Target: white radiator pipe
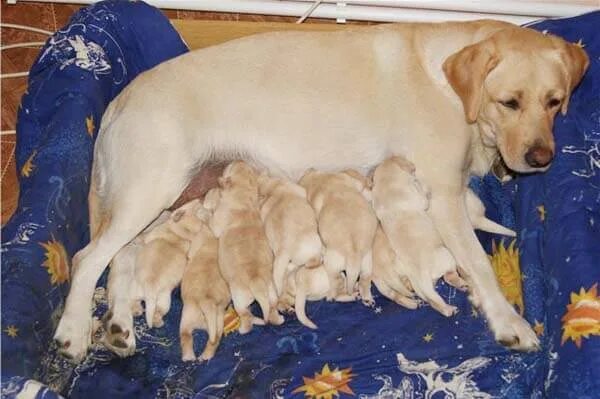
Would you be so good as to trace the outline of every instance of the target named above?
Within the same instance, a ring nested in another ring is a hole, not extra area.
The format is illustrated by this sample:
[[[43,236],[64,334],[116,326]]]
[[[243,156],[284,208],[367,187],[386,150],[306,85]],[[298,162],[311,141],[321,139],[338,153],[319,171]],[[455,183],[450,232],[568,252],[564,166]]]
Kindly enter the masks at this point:
[[[522,24],[535,20],[542,16],[569,16],[573,14],[563,14],[564,9],[556,7],[556,2],[538,3],[538,12],[534,15],[530,15],[523,11],[518,11],[517,4],[527,9],[527,1],[506,1],[514,8],[491,8],[485,5],[486,0],[478,1],[461,0],[457,1],[430,0],[406,2],[399,0],[355,0],[362,4],[351,4],[354,0],[334,2],[324,1],[311,13],[311,17],[320,18],[337,19],[340,23],[346,20],[357,20],[383,22],[437,22],[449,20],[469,20],[487,18],[492,18]],[[301,17],[312,5],[305,0],[290,1],[286,0],[146,0],[149,4],[162,8],[188,10],[201,10],[205,11],[290,16]],[[90,4],[97,0],[36,0],[44,2]],[[402,3],[416,5],[421,8],[406,8],[383,6],[386,2]],[[439,6],[445,4],[445,10],[427,9],[422,9],[423,5],[435,3]],[[489,8],[487,12],[470,12],[477,9]],[[540,8],[546,8],[548,12],[542,13]],[[577,13],[584,9],[577,8]],[[496,1],[492,3],[502,3],[502,1]],[[489,10],[500,11],[493,13]],[[32,0],[18,0],[22,1],[34,1]],[[519,12],[524,13],[514,15]]]
[[[531,0],[432,0],[344,0],[345,4],[356,5],[361,5],[436,10],[470,12],[526,16],[551,17],[559,17],[572,16],[600,9],[600,0],[590,0],[586,2],[578,3],[574,1],[552,1],[548,2]],[[343,0],[322,0],[323,3],[329,3],[333,4],[341,2]],[[294,0],[305,2],[314,3],[314,0]]]

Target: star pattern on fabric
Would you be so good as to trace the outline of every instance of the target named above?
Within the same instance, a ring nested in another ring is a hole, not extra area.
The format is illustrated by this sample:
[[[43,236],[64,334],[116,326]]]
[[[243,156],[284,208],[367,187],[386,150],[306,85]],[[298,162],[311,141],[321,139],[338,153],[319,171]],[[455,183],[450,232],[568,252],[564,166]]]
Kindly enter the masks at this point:
[[[541,206],[537,206],[536,209],[538,211],[539,215],[540,221],[544,222],[546,217],[546,213],[545,206],[543,205],[539,205]]]
[[[543,335],[544,333],[545,328],[544,323],[539,322],[536,318],[533,329],[538,337]]]
[[[16,326],[12,325],[10,325],[4,330],[8,336],[12,338],[16,338],[18,335],[19,330]]]
[[[427,343],[431,342],[434,338],[434,334],[432,333],[427,333],[422,337],[423,341],[427,342]]]
[[[95,130],[95,126],[94,119],[93,115],[88,116],[90,117],[86,117],[85,121],[86,127],[87,132],[90,137],[94,137],[93,136]]]

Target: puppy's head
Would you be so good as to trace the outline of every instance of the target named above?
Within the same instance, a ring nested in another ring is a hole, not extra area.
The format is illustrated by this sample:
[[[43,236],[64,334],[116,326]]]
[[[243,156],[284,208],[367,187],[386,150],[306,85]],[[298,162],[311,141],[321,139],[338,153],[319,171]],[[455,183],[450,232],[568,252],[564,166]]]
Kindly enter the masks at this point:
[[[277,185],[279,181],[275,178],[270,177],[267,172],[262,172],[257,178],[259,193],[261,197],[269,196]]]
[[[444,62],[443,69],[449,83],[462,102],[467,122],[478,124],[485,146],[497,146],[508,167],[518,172],[544,171],[548,168],[554,156],[555,146],[552,130],[554,118],[559,109],[565,115],[571,93],[580,81],[589,64],[588,56],[580,46],[566,42],[558,37],[543,34],[530,29],[516,27],[500,30],[481,42],[466,47],[451,56]]]
[[[235,186],[241,188],[246,188],[256,190],[258,185],[257,176],[253,168],[244,161],[234,161],[226,167],[221,178],[219,178],[219,184],[222,188],[227,189]]]
[[[343,170],[342,174],[343,174],[350,178],[349,180],[353,183],[360,192],[372,189],[372,180],[368,177],[365,176],[353,169]]]

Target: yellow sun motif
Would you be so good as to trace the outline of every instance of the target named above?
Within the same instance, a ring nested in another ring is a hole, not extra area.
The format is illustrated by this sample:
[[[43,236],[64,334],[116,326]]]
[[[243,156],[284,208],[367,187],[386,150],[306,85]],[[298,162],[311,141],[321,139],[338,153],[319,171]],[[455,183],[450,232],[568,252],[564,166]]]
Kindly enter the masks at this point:
[[[541,205],[537,207],[536,208],[539,214],[540,221],[544,222],[546,217],[546,213],[545,206],[543,205]]]
[[[543,335],[544,333],[545,328],[544,323],[538,322],[536,319],[534,325],[533,329],[536,334],[538,337]]]
[[[233,332],[238,330],[240,325],[240,319],[234,308],[230,305],[226,310],[224,318],[224,335],[226,336]]]
[[[93,115],[88,116],[90,117],[86,117],[85,121],[87,132],[90,137],[94,137],[93,136],[95,129],[95,127]]]
[[[329,365],[325,364],[320,373],[316,372],[313,378],[303,377],[304,384],[296,389],[291,393],[297,393],[304,392],[305,398],[310,399],[333,399],[334,397],[339,397],[340,393],[344,393],[354,395],[354,393],[348,385],[356,375],[351,373],[352,368],[330,370]]]
[[[521,273],[520,268],[519,253],[515,246],[516,240],[513,240],[507,249],[503,241],[497,245],[495,241],[492,241],[492,255],[489,257],[503,293],[510,304],[517,307],[521,315],[523,315],[524,309]]]
[[[45,260],[41,266],[46,267],[51,280],[52,285],[61,284],[69,280],[70,267],[69,266],[69,258],[63,245],[52,237],[52,240],[43,243],[39,243],[45,250]]]
[[[581,341],[582,337],[587,339],[591,335],[600,336],[600,296],[598,296],[598,284],[596,283],[587,291],[581,286],[579,294],[572,292],[570,296],[570,304],[567,305],[567,310],[561,320],[563,324],[563,333],[561,342],[561,346],[569,339],[573,340],[578,349],[581,347]]]
[[[12,325],[10,325],[4,330],[8,336],[12,338],[16,338],[18,335],[19,330],[16,326]]]
[[[37,154],[37,150],[34,150],[30,156],[24,164],[21,170],[21,176],[24,177],[29,177],[33,171],[35,167],[34,163],[33,165],[33,160]]]
[[[432,341],[434,337],[433,338],[433,333],[427,333],[422,337],[423,341],[427,342],[428,343]]]

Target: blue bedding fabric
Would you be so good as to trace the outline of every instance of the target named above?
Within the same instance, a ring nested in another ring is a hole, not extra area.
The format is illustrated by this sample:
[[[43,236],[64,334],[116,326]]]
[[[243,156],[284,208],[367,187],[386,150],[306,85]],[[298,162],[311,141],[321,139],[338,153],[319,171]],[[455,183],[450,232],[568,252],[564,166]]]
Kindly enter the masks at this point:
[[[600,393],[600,182],[600,12],[567,19],[542,21],[531,26],[585,46],[592,62],[587,75],[572,97],[568,114],[556,119],[557,158],[548,173],[519,178],[502,186],[492,175],[471,183],[488,208],[488,216],[518,230],[516,241],[483,233],[479,237],[489,254],[506,297],[524,314],[542,340],[543,350],[532,354],[512,352],[495,343],[483,317],[472,308],[464,294],[442,283],[437,287],[448,302],[460,308],[460,314],[447,320],[426,305],[414,311],[406,310],[375,293],[376,305],[370,309],[359,303],[309,303],[308,314],[320,327],[315,332],[304,327],[291,315],[282,327],[258,326],[245,336],[238,334],[236,313],[228,311],[224,338],[215,358],[207,363],[181,363],[177,324],[182,310],[177,291],[165,327],[149,330],[141,318],[134,321],[138,345],[134,356],[120,359],[96,343],[84,363],[74,366],[61,359],[51,341],[69,286],[70,257],[88,242],[87,196],[93,144],[101,117],[108,103],[139,73],[188,50],[162,13],[142,2],[107,1],[85,8],[75,14],[69,24],[49,39],[31,71],[28,90],[19,109],[16,160],[22,188],[18,210],[2,233],[2,397],[12,398],[22,391],[27,397],[118,398],[350,398],[600,398]],[[106,310],[106,292],[99,284],[94,300],[96,318]],[[195,348],[198,354],[207,337],[203,331],[195,334]]]

